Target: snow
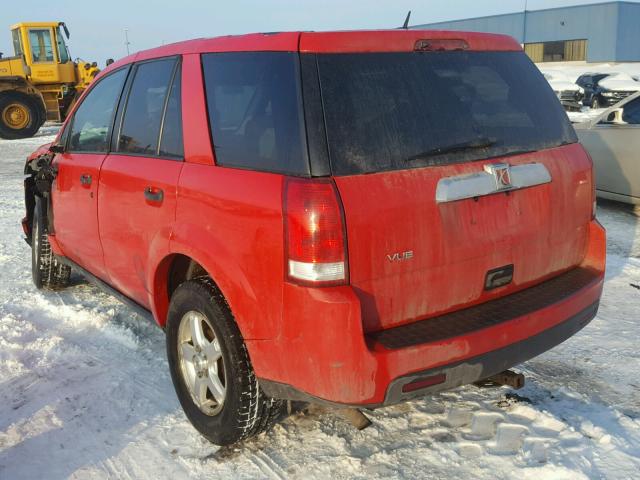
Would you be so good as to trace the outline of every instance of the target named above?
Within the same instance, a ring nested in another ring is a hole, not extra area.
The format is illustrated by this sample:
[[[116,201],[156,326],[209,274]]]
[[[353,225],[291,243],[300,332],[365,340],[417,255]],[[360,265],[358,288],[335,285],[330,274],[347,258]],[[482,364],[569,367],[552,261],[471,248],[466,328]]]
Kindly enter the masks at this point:
[[[547,79],[554,90],[568,89],[567,82],[574,83],[581,74],[588,73],[609,73],[611,77],[600,81],[601,85],[614,90],[622,90],[633,91],[640,90],[640,82],[636,81],[640,78],[640,62],[622,63],[597,63],[575,62],[548,62],[535,64]],[[579,112],[567,111],[568,118],[574,123],[586,122],[592,120],[602,113],[606,109],[592,109],[585,106]]]
[[[0,141],[0,395],[0,479],[211,478],[419,478],[513,478],[528,479],[637,478],[640,467],[640,351],[636,345],[640,335],[640,221],[631,211],[614,203],[602,203],[597,214],[608,230],[608,272],[599,314],[587,328],[563,344],[521,366],[528,383],[523,390],[463,388],[372,412],[373,426],[359,432],[328,410],[314,406],[297,412],[264,435],[237,446],[222,449],[209,444],[190,425],[179,407],[168,372],[162,331],[76,276],[72,287],[57,293],[36,291],[30,280],[30,250],[24,241],[19,222],[23,215],[22,170],[25,156],[38,145],[52,140],[55,127],[46,127],[37,138],[17,141]]]
[[[573,82],[581,75],[585,73],[596,73],[625,74],[627,80],[636,78],[640,78],[640,62],[616,63],[606,63],[566,62],[547,62],[536,64],[541,71],[545,73],[550,73],[557,72],[568,78]]]
[[[557,70],[547,70],[540,68],[545,78],[556,92],[567,91],[578,91],[582,89],[575,82],[562,72]]]

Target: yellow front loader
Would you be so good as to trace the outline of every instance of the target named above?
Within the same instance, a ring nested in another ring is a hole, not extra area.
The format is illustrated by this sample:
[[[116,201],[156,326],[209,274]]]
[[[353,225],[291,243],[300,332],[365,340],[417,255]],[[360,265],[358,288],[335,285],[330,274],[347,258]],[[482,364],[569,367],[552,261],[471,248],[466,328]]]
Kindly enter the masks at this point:
[[[63,121],[67,113],[80,94],[88,86],[99,71],[95,62],[72,61],[62,33],[69,39],[69,32],[64,22],[24,22],[11,26],[14,53],[13,57],[3,57],[0,53],[0,137],[7,139],[27,138],[33,136],[46,120],[59,122]]]

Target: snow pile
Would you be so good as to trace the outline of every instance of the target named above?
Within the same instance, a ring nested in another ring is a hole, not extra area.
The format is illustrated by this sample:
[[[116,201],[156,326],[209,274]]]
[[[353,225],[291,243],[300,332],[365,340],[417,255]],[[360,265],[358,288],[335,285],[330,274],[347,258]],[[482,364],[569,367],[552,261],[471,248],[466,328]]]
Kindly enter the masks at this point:
[[[58,293],[39,292],[31,285],[29,248],[23,241],[19,222],[23,215],[22,171],[24,158],[37,145],[52,140],[50,135],[27,140],[0,142],[0,444],[0,479],[127,478],[305,478],[515,478],[526,479],[637,478],[640,471],[640,384],[638,379],[640,324],[640,227],[635,215],[611,203],[599,207],[599,217],[609,230],[608,275],[599,315],[587,328],[566,343],[522,366],[528,385],[516,394],[508,390],[468,387],[373,412],[373,426],[360,433],[330,412],[316,406],[294,414],[267,434],[234,448],[220,449],[204,441],[189,424],[178,405],[168,372],[162,332],[110,297],[74,276],[74,286]]]

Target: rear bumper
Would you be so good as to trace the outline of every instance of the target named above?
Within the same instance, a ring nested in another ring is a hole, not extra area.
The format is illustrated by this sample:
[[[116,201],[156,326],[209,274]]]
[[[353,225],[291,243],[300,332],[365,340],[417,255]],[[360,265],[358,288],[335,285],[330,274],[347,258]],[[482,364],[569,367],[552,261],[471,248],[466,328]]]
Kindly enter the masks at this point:
[[[346,405],[342,403],[317,397],[286,384],[260,379],[260,383],[264,391],[272,397],[292,400],[344,406],[376,408],[396,404],[416,397],[448,390],[484,379],[524,362],[560,344],[583,328],[595,317],[598,307],[598,301],[582,311],[559,324],[527,339],[487,353],[452,364],[437,368],[429,369],[396,378],[389,383],[383,402],[377,403]],[[403,386],[421,382],[430,383],[434,381],[439,382],[407,393],[403,391]]]
[[[249,351],[262,388],[267,394],[277,398],[373,408],[392,404],[418,396],[445,390],[486,378],[527,360],[561,343],[585,326],[596,314],[604,280],[605,232],[595,220],[590,226],[590,244],[583,264],[544,283],[502,298],[457,312],[368,335],[363,332],[358,298],[350,287],[311,289],[287,285],[284,294],[284,305],[289,317],[284,321],[282,334],[277,341],[247,341]],[[419,382],[420,388],[408,387],[412,382]]]

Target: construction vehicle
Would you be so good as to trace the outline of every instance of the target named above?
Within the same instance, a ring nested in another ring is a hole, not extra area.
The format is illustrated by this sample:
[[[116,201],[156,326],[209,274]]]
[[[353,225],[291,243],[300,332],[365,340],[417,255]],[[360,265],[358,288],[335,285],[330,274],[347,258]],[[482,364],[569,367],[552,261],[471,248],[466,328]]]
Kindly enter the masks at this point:
[[[33,136],[45,121],[62,122],[80,94],[85,90],[99,71],[96,63],[72,60],[63,36],[69,37],[69,31],[64,22],[22,22],[10,27],[15,55],[4,59],[0,53],[0,137],[7,139],[27,138]]]

